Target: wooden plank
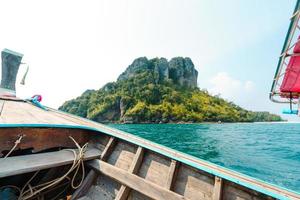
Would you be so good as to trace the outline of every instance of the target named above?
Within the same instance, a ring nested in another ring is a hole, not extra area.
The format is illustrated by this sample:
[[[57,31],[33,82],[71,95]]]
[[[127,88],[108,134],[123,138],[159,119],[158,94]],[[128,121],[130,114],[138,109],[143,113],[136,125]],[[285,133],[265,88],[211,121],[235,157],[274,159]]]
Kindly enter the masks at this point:
[[[69,169],[69,167],[67,166],[62,166],[53,168],[47,170],[45,174],[44,173],[42,177],[37,183],[37,185],[43,184],[47,182],[51,181],[55,178],[63,176]]]
[[[2,123],[15,123],[26,124],[24,123],[31,124],[64,124],[75,125],[77,124],[73,122],[64,118],[53,115],[52,112],[47,111],[40,108],[31,104],[26,102],[10,101],[6,101],[4,107],[2,111]]]
[[[138,147],[136,154],[129,170],[127,171],[130,173],[136,174],[140,166],[143,159],[144,149],[142,147]],[[126,200],[129,194],[131,189],[128,187],[124,185],[122,185],[115,200]]]
[[[5,158],[0,158],[0,178],[15,175],[31,172],[39,170],[51,168],[66,165],[72,163],[74,159],[74,155],[71,151],[65,150],[60,151],[47,153],[42,153],[22,156],[18,156]],[[98,149],[92,148],[86,151],[84,156],[84,160],[89,160],[94,159],[100,157],[101,153]]]
[[[171,160],[171,159],[150,151],[147,151],[144,156],[143,161],[139,170],[138,175],[143,178],[162,187],[165,187],[166,181],[168,176]]]
[[[71,200],[75,200],[80,198],[84,196],[88,191],[95,181],[97,177],[97,175],[95,171],[94,170],[90,170],[90,171],[84,180],[82,184],[73,194],[71,198]]]
[[[130,188],[124,185],[122,185],[115,199],[116,200],[126,200],[131,190]]]
[[[182,163],[180,167],[179,167],[177,176],[172,189],[175,192],[188,198],[192,200],[211,200],[212,198],[214,186],[214,182],[215,176],[214,176],[210,174],[199,171],[189,166],[183,164]]]
[[[129,170],[130,173],[136,174],[140,166],[143,159],[144,151],[144,149],[143,148],[139,146],[136,152],[136,154],[133,161],[131,166]]]
[[[235,199],[248,199],[246,200],[250,199],[261,200],[265,199],[276,200],[273,198],[269,198],[266,196],[264,196],[259,193],[255,194],[250,190],[242,188],[238,185],[223,181],[223,192],[222,199],[230,200]]]
[[[106,146],[105,147],[105,148],[102,153],[100,157],[101,160],[105,160],[107,159],[109,155],[112,151],[116,143],[116,139],[114,137],[110,137],[110,138]]]
[[[179,200],[188,199],[184,197],[171,191],[157,185],[138,176],[113,166],[103,161],[94,159],[96,160],[89,161],[87,164],[91,167],[97,171],[118,181],[134,190],[138,191],[143,194],[151,198],[156,199],[166,199]]]
[[[215,181],[213,193],[213,200],[221,200],[222,196],[222,182],[223,182],[222,178],[221,178],[217,176],[215,176]]]
[[[20,108],[19,104],[23,104],[23,102],[6,101],[6,102],[1,112],[1,123],[24,123],[30,119],[33,120],[33,117],[35,120],[35,117],[29,116],[24,109]],[[29,123],[28,121],[27,123]]]
[[[131,166],[135,156],[137,148],[135,147],[137,146],[123,141],[117,141],[117,144],[115,144],[113,149],[111,153],[110,153],[108,157],[105,161],[110,164],[127,171]]]
[[[171,189],[174,182],[176,176],[176,172],[178,167],[177,161],[176,160],[172,160],[171,162],[169,171],[167,180],[165,188],[170,190]]]
[[[98,175],[97,179],[94,185],[93,185],[85,196],[86,196],[88,200],[114,200],[116,197],[120,189],[121,185],[119,182],[109,177],[102,174],[97,173]]]
[[[57,147],[72,148],[76,148],[75,143],[68,136],[72,136],[81,146],[90,141],[91,138],[96,137],[100,140],[104,137],[100,134],[96,134],[90,131],[86,130],[79,129],[55,128],[0,128],[0,152],[9,151],[14,145],[16,140],[19,138],[20,134],[24,135],[21,141],[18,145],[16,149],[24,149],[33,148],[34,153],[43,150]]]

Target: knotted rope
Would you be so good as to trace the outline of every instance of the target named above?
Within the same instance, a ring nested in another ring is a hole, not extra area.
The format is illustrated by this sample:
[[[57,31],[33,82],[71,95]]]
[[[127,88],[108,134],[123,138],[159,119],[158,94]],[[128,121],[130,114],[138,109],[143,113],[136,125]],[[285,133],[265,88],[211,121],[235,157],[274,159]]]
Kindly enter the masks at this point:
[[[23,137],[23,135],[20,135],[18,139],[16,140],[14,145],[11,149],[5,156],[4,158],[7,158],[15,149],[15,148],[18,146],[19,142],[20,144]]]
[[[74,174],[71,180],[71,186],[73,189],[77,189],[82,184],[85,174],[83,159],[88,145],[88,143],[84,144],[82,147],[77,143],[73,137],[69,136],[69,137],[75,144],[78,150],[78,152],[77,152],[73,149],[67,149],[65,150],[70,151],[73,153],[74,157],[73,163],[70,169],[62,176],[51,181],[37,185],[32,187],[30,183],[39,172],[39,171],[35,172],[35,173],[22,188],[18,200],[25,200],[29,199],[47,189],[58,184],[66,178],[70,179],[69,178],[68,175],[75,170]],[[81,179],[78,185],[74,186],[74,182],[76,178],[80,167],[82,168],[82,174]],[[28,188],[29,189],[25,190],[27,186]]]

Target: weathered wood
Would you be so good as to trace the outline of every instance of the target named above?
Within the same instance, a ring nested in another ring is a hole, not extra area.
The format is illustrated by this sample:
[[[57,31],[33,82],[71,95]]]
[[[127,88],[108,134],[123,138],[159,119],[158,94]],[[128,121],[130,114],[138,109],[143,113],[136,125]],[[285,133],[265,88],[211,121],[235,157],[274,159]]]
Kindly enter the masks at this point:
[[[4,96],[0,94],[0,99],[3,100],[7,100],[16,101],[25,102],[25,100],[18,97],[8,96]]]
[[[53,180],[55,178],[63,176],[69,169],[69,166],[58,166],[60,167],[56,167],[48,169],[46,173],[43,176],[38,182],[38,184],[42,184]]]
[[[142,147],[138,147],[136,154],[129,170],[127,171],[130,173],[136,174],[140,166],[143,159],[144,149]],[[115,200],[123,200],[127,199],[128,196],[131,189],[128,187],[124,185],[122,185]]]
[[[93,170],[90,170],[90,172],[88,174],[85,178],[82,184],[73,194],[71,198],[71,200],[76,200],[84,196],[85,196],[85,195],[88,191],[92,185],[95,181],[97,177],[97,173]]]
[[[47,153],[42,153],[22,156],[18,156],[5,158],[0,158],[0,178],[15,175],[31,172],[39,170],[51,168],[66,165],[72,163],[74,159],[74,155],[71,151],[65,150],[60,151]],[[84,155],[84,160],[89,160],[101,157],[100,156],[101,152],[97,149],[92,148],[87,150]]]
[[[23,124],[65,124],[76,125],[75,123],[67,119],[53,115],[51,112],[44,110],[27,102],[13,101],[6,100],[5,103],[0,120],[0,123]]]
[[[120,189],[121,185],[120,183],[102,174],[97,173],[97,177],[95,182],[89,189],[85,194],[85,195],[78,199],[79,200],[115,200],[115,198]]]
[[[215,181],[213,195],[213,200],[221,200],[222,198],[222,182],[223,182],[222,178],[221,178],[217,176],[215,176]]]
[[[275,198],[268,197],[268,196],[261,193],[257,192],[254,191],[237,184],[230,182],[224,179],[222,179],[222,195],[221,199],[231,200],[242,199],[242,200],[246,199],[265,200],[275,200]],[[292,199],[295,200],[295,198],[289,198],[292,200]],[[282,198],[285,199],[287,198]]]
[[[20,135],[24,135],[21,141],[18,145],[16,149],[26,149],[30,148],[35,152],[56,147],[72,148],[76,147],[75,143],[68,137],[71,136],[81,145],[82,145],[89,141],[91,137],[97,136],[99,139],[104,136],[87,130],[76,129],[56,128],[0,128],[0,156],[2,151],[8,151],[14,146],[15,142],[19,137]]]
[[[300,195],[295,193],[291,191],[285,190],[269,184],[267,184],[259,180],[250,178],[247,176],[242,175],[218,166],[198,159],[178,152],[174,152],[173,150],[157,144],[150,142],[146,140],[116,129],[109,127],[105,126],[101,124],[84,119],[73,115],[69,115],[59,111],[51,109],[52,112],[70,119],[74,119],[78,123],[82,125],[94,127],[109,133],[117,137],[122,138],[135,144],[142,144],[145,148],[154,149],[157,151],[162,152],[169,155],[193,164],[198,166],[201,168],[206,168],[230,178],[242,181],[246,184],[251,185],[256,188],[260,188],[270,193],[280,195],[294,199],[300,199]]]
[[[188,199],[178,194],[159,186],[133,174],[126,171],[113,166],[104,162],[100,160],[93,160],[87,163],[87,164],[94,169],[99,172],[116,180],[117,180],[123,184],[151,198],[160,200],[161,199],[166,199],[179,200]]]
[[[144,153],[144,149],[142,147],[138,147],[136,153],[136,154],[129,170],[130,173],[136,174],[142,162]]]
[[[188,192],[195,196],[199,190],[202,190],[202,187],[198,187],[198,183],[201,178],[197,174],[201,173],[206,171],[200,169],[209,169],[209,172],[218,174],[222,177],[228,177],[229,180],[234,180],[241,188],[235,187],[233,188],[237,190],[247,190],[247,194],[255,196],[256,192],[257,189],[268,196],[284,197],[292,199],[300,199],[300,195],[293,192],[285,190],[276,186],[268,184],[263,182],[235,172],[181,153],[173,151],[173,150],[135,136],[89,120],[65,113],[52,109],[45,111],[29,103],[25,102],[6,99],[1,99],[5,101],[0,119],[0,124],[25,124],[29,125],[36,124],[59,125],[85,126],[96,129],[109,135],[136,145],[138,144],[149,150],[149,152],[159,154],[169,155],[170,158],[160,155],[159,156],[166,160],[173,158],[195,167],[194,170],[198,172],[190,175],[185,172],[179,172],[175,182],[179,182],[174,185],[174,191],[177,184],[178,193],[186,194],[188,198]],[[142,164],[139,175],[147,180],[158,185],[165,186],[166,178],[168,174],[170,165],[169,163],[164,163],[161,165],[153,159],[145,158],[146,165]],[[48,140],[39,143],[33,136],[31,142],[38,146],[35,150],[42,150],[51,146],[56,147],[58,143],[60,147],[65,147],[66,137],[61,137],[61,129],[53,129],[58,132],[49,135]],[[9,150],[16,139],[16,135],[21,134],[16,132],[12,134],[8,128],[6,133],[4,128],[0,128],[0,139],[4,137],[7,142],[0,143],[0,147],[3,150]],[[210,189],[210,185],[204,187],[204,190],[208,189],[208,193],[206,192],[198,195],[204,195],[212,198]],[[223,199],[226,199],[226,191],[231,192],[230,187],[227,188],[223,185]],[[38,129],[35,133],[38,139],[44,134]],[[52,141],[59,137],[63,142],[56,141],[54,146]],[[19,144],[18,148],[23,149],[22,145],[29,144],[29,140],[28,142]],[[91,134],[83,134],[84,140]],[[80,129],[70,129],[70,132],[75,132]],[[247,188],[237,183],[241,183],[248,186]],[[24,137],[25,142],[30,137]],[[24,147],[30,148],[30,145]],[[146,171],[148,170],[152,171],[149,173]],[[101,134],[96,134],[100,137]],[[85,133],[90,132],[86,130]],[[2,148],[6,145],[5,149]],[[192,184],[193,187],[189,188]],[[14,134],[14,136],[9,137]],[[193,180],[188,180],[190,178]],[[188,187],[183,186],[188,185]]]
[[[167,178],[171,161],[171,160],[166,157],[150,151],[147,151],[144,156],[144,158],[138,173],[139,176],[160,186],[165,187],[165,185]]]
[[[122,185],[115,199],[116,200],[125,200],[127,199],[129,194],[131,190],[128,186]]]
[[[106,162],[115,166],[119,168],[123,169],[127,171],[130,167],[134,158],[136,150],[136,145],[134,145],[124,141],[118,141],[115,145],[113,149],[106,160]]]
[[[197,199],[206,200],[211,200],[212,198],[213,191],[214,185],[214,176],[210,174],[197,170],[187,165],[181,164],[178,170],[178,172],[175,183],[174,184],[173,191],[188,198],[192,200],[199,200]]]
[[[176,160],[172,160],[171,162],[169,171],[168,176],[166,183],[166,184],[165,188],[167,189],[171,189],[172,187],[177,174],[176,172],[179,170],[177,170],[178,168],[178,164]]]
[[[109,155],[112,151],[116,143],[116,139],[114,137],[110,137],[110,138],[102,153],[100,157],[101,160],[106,160]]]

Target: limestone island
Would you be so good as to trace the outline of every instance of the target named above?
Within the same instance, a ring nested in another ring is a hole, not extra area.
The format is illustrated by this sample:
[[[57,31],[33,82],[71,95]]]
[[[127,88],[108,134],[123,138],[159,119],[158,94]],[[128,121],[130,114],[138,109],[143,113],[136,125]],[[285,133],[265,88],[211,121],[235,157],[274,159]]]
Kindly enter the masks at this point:
[[[244,109],[235,104],[217,96],[210,95],[206,90],[200,89],[197,85],[198,72],[190,58],[177,57],[173,58],[169,61],[164,58],[158,58],[148,59],[145,57],[141,57],[134,60],[118,78],[116,82],[112,82],[108,83],[98,90],[87,90],[80,96],[75,99],[67,101],[59,108],[60,110],[103,123],[189,123],[212,122],[254,122],[277,121],[283,121],[280,116],[266,112],[255,112]]]

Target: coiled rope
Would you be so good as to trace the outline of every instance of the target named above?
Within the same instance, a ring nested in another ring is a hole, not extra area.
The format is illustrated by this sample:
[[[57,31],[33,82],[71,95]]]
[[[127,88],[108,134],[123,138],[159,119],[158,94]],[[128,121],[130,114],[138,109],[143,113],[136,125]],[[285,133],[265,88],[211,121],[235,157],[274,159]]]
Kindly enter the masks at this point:
[[[35,172],[35,173],[27,182],[23,187],[21,190],[18,200],[26,200],[31,198],[36,195],[40,194],[43,191],[49,188],[58,184],[66,178],[71,179],[67,176],[75,170],[74,174],[71,180],[71,186],[73,189],[77,189],[82,183],[84,179],[85,175],[84,164],[83,162],[84,154],[86,151],[88,144],[88,143],[84,144],[82,147],[77,143],[73,137],[69,136],[69,137],[75,144],[79,152],[75,152],[77,151],[73,149],[67,149],[65,150],[70,151],[73,153],[74,157],[73,163],[70,169],[62,176],[51,181],[37,185],[38,186],[31,186],[30,183],[35,177],[39,172],[39,171]],[[82,169],[82,175],[79,184],[75,185],[74,183],[78,173],[80,166]],[[25,189],[28,187],[27,191]]]

